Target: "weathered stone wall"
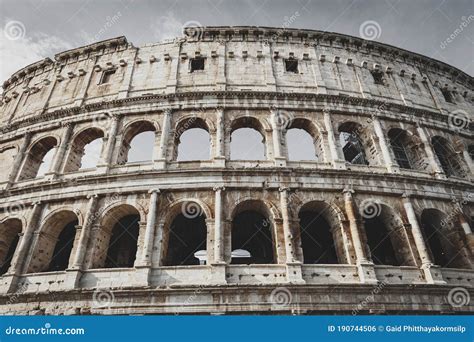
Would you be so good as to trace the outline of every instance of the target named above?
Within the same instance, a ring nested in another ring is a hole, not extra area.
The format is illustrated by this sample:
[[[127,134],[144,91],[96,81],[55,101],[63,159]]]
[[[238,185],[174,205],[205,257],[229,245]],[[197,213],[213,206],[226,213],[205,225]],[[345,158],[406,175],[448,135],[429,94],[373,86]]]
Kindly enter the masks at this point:
[[[474,312],[472,304],[455,307],[447,300],[450,289],[461,287],[472,293],[474,240],[472,232],[473,201],[472,114],[474,96],[472,78],[449,65],[393,47],[348,36],[310,31],[292,31],[267,43],[273,29],[238,28],[207,28],[198,36],[135,48],[122,37],[65,52],[22,69],[5,82],[0,111],[0,239],[4,255],[18,231],[22,231],[9,268],[0,278],[0,313],[76,314],[81,313],[126,313],[337,312]],[[231,265],[232,221],[239,212],[248,208],[259,210],[268,219],[275,258],[275,264]],[[192,266],[164,266],[173,219],[189,204],[205,216],[207,264]],[[319,209],[330,227],[339,264],[304,264],[299,217],[302,208]],[[105,269],[106,257],[115,222],[126,215],[137,215],[139,229],[134,267]],[[364,228],[367,205],[382,219],[402,266],[375,264]],[[436,265],[422,228],[422,218],[430,210],[437,215],[443,236],[456,251],[456,269]],[[233,130],[248,126],[260,132],[265,143],[265,161],[230,160],[230,141]],[[180,135],[191,127],[202,127],[210,134],[210,159],[185,162],[176,159]],[[318,161],[289,161],[285,135],[290,128],[303,128],[314,138]],[[45,272],[62,226],[75,219],[76,231],[67,269],[63,271]],[[143,130],[155,133],[152,161],[140,163],[127,163],[126,157],[131,139]],[[346,127],[359,136],[369,165],[347,163],[338,135]],[[392,128],[403,129],[413,168],[400,168],[388,137]],[[96,168],[79,170],[84,146],[95,137],[104,137],[100,161]],[[449,158],[459,164],[459,172],[450,175],[443,167],[432,143],[435,136],[443,138]],[[53,147],[55,153],[49,170],[43,177],[34,177],[45,153]],[[272,291],[283,287],[292,300],[284,307],[275,304]],[[360,311],[357,306],[381,284],[380,295]],[[204,70],[190,71],[190,58],[205,57]],[[285,58],[298,61],[298,73],[285,71]],[[96,303],[103,291],[113,300],[105,306]],[[382,74],[383,84],[376,84],[373,72]],[[452,103],[448,102],[441,91],[449,91]],[[100,84],[109,71],[110,81]]]

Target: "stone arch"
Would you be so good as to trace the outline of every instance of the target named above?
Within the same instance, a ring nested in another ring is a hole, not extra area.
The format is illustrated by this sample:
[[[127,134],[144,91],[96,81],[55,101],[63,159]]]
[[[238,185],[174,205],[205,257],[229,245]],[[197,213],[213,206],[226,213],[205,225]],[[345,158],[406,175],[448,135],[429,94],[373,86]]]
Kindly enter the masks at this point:
[[[329,204],[324,201],[318,200],[310,200],[299,206],[297,213],[298,220],[297,234],[295,234],[295,242],[300,249],[299,254],[303,263],[326,263],[330,264],[339,263],[344,263],[348,260],[345,251],[343,229],[342,222],[344,222],[344,217],[339,208],[333,204]]]
[[[271,128],[265,120],[261,120],[252,116],[240,116],[231,121],[230,125],[230,129],[228,133],[230,141],[230,155],[231,159],[244,160],[251,160],[256,158],[259,160],[264,160],[268,158],[269,150],[266,131],[271,131]],[[245,138],[250,140],[253,145],[252,154],[255,153],[256,157],[248,158],[250,157],[245,157],[245,153],[236,150],[236,144],[240,143],[236,139],[235,132],[242,129],[246,129],[245,134],[246,134]],[[262,141],[259,141],[260,137]]]
[[[466,246],[466,242],[463,236],[462,229],[459,225],[458,218],[458,212],[455,211],[449,215],[439,209],[433,208],[425,208],[420,215],[420,224],[424,238],[426,242],[429,252],[434,263],[442,267],[453,268],[463,268],[472,269],[472,263],[468,248]]]
[[[396,211],[387,204],[380,200],[366,200],[359,204],[359,212],[363,223],[365,236],[372,261],[376,264],[382,265],[405,266],[416,266],[415,260],[411,250],[410,243],[402,218]]]
[[[10,144],[12,145],[8,145],[0,147],[0,183],[4,182],[9,180],[10,175],[12,166],[19,149],[18,145],[14,144]]]
[[[65,270],[70,263],[72,256],[73,245],[76,231],[76,227],[79,223],[79,219],[76,213],[69,208],[60,208],[48,214],[43,220],[37,233],[37,240],[33,247],[32,256],[28,269],[28,273],[50,271],[54,271]]]
[[[429,167],[429,164],[420,139],[409,131],[396,127],[389,129],[387,136],[391,147],[392,154],[399,167],[406,169],[425,170]]]
[[[103,139],[105,135],[103,130],[97,127],[87,127],[76,133],[71,139],[69,154],[66,162],[64,168],[64,172],[74,172],[79,170],[83,165],[83,160],[85,156],[85,146],[99,139]],[[100,155],[102,155],[102,151],[105,145],[102,143]]]
[[[311,120],[304,118],[298,118],[298,117],[291,120],[287,126],[284,131],[284,140],[287,150],[287,154],[290,158],[288,146],[290,143],[288,135],[288,132],[293,129],[298,130],[302,130],[308,134],[313,139],[314,157],[319,161],[324,161],[327,157],[324,150],[324,141],[323,137],[324,133],[326,133],[324,129],[316,123]]]
[[[343,154],[346,161],[352,164],[369,165],[377,165],[379,161],[376,145],[372,137],[372,132],[368,126],[364,126],[359,123],[351,121],[345,121],[339,125],[338,129],[339,135],[338,141],[342,149]]]
[[[10,266],[19,241],[19,235],[22,231],[25,223],[19,218],[8,217],[1,221],[0,222],[0,276],[6,273]]]
[[[160,256],[161,264],[168,266],[197,265],[201,263],[207,263],[210,258],[211,254],[207,247],[209,238],[209,224],[211,217],[210,209],[201,200],[187,199],[180,199],[168,205],[166,210],[167,214],[162,220],[163,225],[162,256]],[[199,251],[205,251],[206,259],[198,258],[194,255]]]
[[[209,145],[205,148],[209,153],[206,159],[210,159],[212,152],[212,143],[211,134],[212,130],[209,122],[203,118],[194,115],[181,118],[176,124],[174,131],[173,140],[173,160],[181,159],[179,151],[184,145],[180,145],[182,136],[186,134],[190,130],[203,130],[207,132],[206,137]],[[200,158],[196,159],[190,158],[186,158],[183,160],[199,160]],[[215,127],[212,128],[215,130]],[[184,146],[185,148],[188,146]]]
[[[271,264],[277,262],[277,243],[276,222],[278,214],[263,200],[255,199],[246,199],[241,201],[232,209],[231,220],[232,224],[231,231],[231,263],[238,264]],[[242,251],[245,252],[246,257],[242,257]]]
[[[464,168],[463,162],[461,158],[454,149],[452,144],[446,138],[439,136],[433,136],[431,139],[431,144],[439,162],[444,172],[447,177],[453,176],[462,177],[462,178],[466,177],[466,171]]]
[[[152,160],[153,147],[155,146],[156,133],[159,129],[159,125],[155,122],[147,119],[136,119],[126,124],[122,131],[123,131],[121,144],[119,150],[117,160],[117,164],[121,165],[126,164],[129,160],[129,155],[132,141],[139,135],[143,133],[150,132],[154,132],[155,138],[151,144],[151,152],[149,156],[150,158],[145,160]]]
[[[95,251],[93,266],[95,268],[111,268],[124,267],[129,268],[133,266],[137,256],[140,227],[141,222],[143,222],[145,215],[137,206],[122,202],[118,202],[108,205],[102,212],[99,225],[97,244]]]
[[[33,179],[37,176],[40,169],[41,165],[45,159],[45,157],[49,152],[49,154],[54,153],[54,149],[58,146],[59,139],[53,135],[48,136],[39,138],[31,144],[26,154],[25,160],[22,169],[20,173],[19,180]],[[47,168],[49,170],[51,166],[52,158]]]

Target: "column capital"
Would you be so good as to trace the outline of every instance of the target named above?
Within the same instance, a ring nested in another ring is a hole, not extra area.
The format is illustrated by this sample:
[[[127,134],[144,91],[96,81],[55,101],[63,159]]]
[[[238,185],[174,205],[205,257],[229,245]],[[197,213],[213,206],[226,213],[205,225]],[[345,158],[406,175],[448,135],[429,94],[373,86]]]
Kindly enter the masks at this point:
[[[291,191],[291,188],[289,187],[279,187],[279,192],[287,192]]]
[[[31,205],[34,206],[38,206],[42,204],[42,201],[40,200],[34,202],[32,202]]]
[[[217,192],[218,191],[225,191],[225,187],[222,185],[220,186],[213,187],[213,191]]]
[[[100,196],[96,193],[92,193],[94,194],[90,194],[86,195],[86,198],[89,199],[93,198],[95,199],[99,197]]]
[[[354,189],[350,188],[346,188],[348,187],[344,188],[342,192],[345,194],[348,194],[352,196],[352,194],[356,193],[355,192]]]
[[[155,189],[151,189],[147,192],[150,194],[157,193],[157,194],[161,193],[161,190],[157,188]]]
[[[163,111],[164,114],[167,115],[171,115],[172,113],[172,108],[164,108]]]
[[[61,127],[72,128],[74,126],[74,122],[68,121],[64,122],[62,122],[61,125]]]

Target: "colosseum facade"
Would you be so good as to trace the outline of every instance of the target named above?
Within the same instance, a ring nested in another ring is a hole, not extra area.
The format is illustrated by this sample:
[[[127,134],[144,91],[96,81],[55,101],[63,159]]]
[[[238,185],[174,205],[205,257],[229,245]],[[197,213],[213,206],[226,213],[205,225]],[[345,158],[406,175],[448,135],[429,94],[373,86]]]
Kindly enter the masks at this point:
[[[188,28],[182,38],[136,47],[123,36],[63,52],[20,69],[4,82],[0,108],[0,260],[0,314],[273,314],[474,313],[473,301],[457,305],[449,294],[457,290],[474,297],[473,174],[474,143],[471,120],[474,98],[472,77],[442,62],[389,45],[335,33],[251,27]],[[260,134],[265,155],[259,160],[234,159],[231,155],[231,135],[244,127]],[[193,127],[203,129],[209,138],[209,159],[179,161],[180,136]],[[312,138],[313,160],[293,160],[288,157],[287,133],[294,129],[302,130]],[[128,154],[133,138],[147,131],[155,137],[150,161],[128,162]],[[95,167],[82,168],[86,146],[99,139],[103,145]],[[52,156],[46,171],[40,172],[47,155]]]

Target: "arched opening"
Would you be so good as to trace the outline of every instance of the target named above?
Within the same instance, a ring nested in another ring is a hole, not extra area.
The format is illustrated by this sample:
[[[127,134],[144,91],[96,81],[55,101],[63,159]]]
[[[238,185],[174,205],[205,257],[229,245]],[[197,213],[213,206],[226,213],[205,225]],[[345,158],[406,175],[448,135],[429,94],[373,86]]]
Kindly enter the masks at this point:
[[[163,264],[170,266],[193,265],[199,265],[201,260],[196,253],[202,252],[203,256],[201,263],[207,263],[207,234],[206,217],[201,207],[195,202],[184,202],[180,207],[181,211],[176,215],[171,223],[168,234],[167,243],[167,250]]]
[[[362,204],[360,208],[361,215],[363,219],[366,237],[372,260],[377,265],[408,266],[416,266],[410,250],[408,238],[405,233],[403,223],[399,217],[392,209],[385,205],[370,201]]]
[[[77,219],[65,225],[58,237],[56,245],[54,249],[52,257],[51,262],[47,271],[58,271],[67,269],[69,264],[69,259],[73,246],[76,231]]]
[[[389,141],[392,148],[394,158],[400,168],[422,170],[426,170],[429,166],[421,141],[416,135],[411,135],[408,131],[398,128],[393,128],[389,130],[388,135]]]
[[[8,181],[11,171],[12,166],[13,164],[17,149],[16,148],[12,146],[13,147],[8,147],[2,150],[0,150],[0,183],[5,182],[3,181]]]
[[[55,148],[57,144],[57,140],[53,137],[47,137],[42,139],[36,143],[30,149],[27,155],[19,180],[32,179],[43,175],[50,170],[54,154]]]
[[[344,157],[346,161],[352,164],[365,165],[369,164],[367,158],[363,140],[360,133],[362,130],[362,126],[358,124],[351,122],[347,122],[339,125],[339,141],[343,151]]]
[[[19,241],[19,235],[22,230],[22,222],[18,219],[9,219],[0,224],[0,275],[6,274],[9,268]]]
[[[150,121],[138,121],[131,124],[126,129],[124,134],[122,143],[116,163],[120,165],[128,163],[152,161],[153,151],[155,140],[155,127]]]
[[[137,251],[139,232],[140,213],[133,206],[124,204],[110,210],[104,217],[102,221],[102,228],[107,232],[106,236],[107,246],[105,256],[105,261],[103,257],[101,263],[106,268],[129,268],[133,267],[135,262]]]
[[[256,118],[250,117],[242,117],[233,121],[231,127],[230,156],[231,160],[266,160],[265,140],[265,136],[263,128],[260,122]]]
[[[459,233],[460,229],[452,219],[442,212],[436,209],[424,209],[421,215],[421,227],[423,231],[424,238],[428,246],[433,262],[441,267],[454,268],[470,268],[469,258],[466,254],[465,244]]]
[[[276,262],[275,253],[275,246],[272,231],[272,224],[268,210],[264,204],[260,201],[254,201],[250,200],[239,204],[234,212],[232,223],[231,243],[232,253],[231,264],[271,264]],[[245,251],[250,254],[242,253]]]
[[[464,177],[465,175],[460,158],[454,150],[449,142],[444,138],[438,136],[434,136],[431,140],[432,145],[442,168],[444,172],[447,177],[454,176],[460,177]]]
[[[103,139],[104,135],[103,131],[97,128],[90,128],[81,132],[74,138],[66,165],[64,171],[67,172],[72,172],[84,169],[96,167],[102,153]]]
[[[194,117],[181,121],[177,126],[175,133],[175,160],[180,161],[187,161],[210,160],[211,140],[208,127],[206,123],[203,119]]]
[[[55,213],[45,221],[40,230],[38,241],[29,266],[28,272],[62,271],[68,268],[76,232],[75,228],[78,223],[78,217],[73,211],[66,210]]]
[[[474,145],[469,145],[468,148],[468,153],[472,161],[474,162]]]
[[[299,232],[303,254],[303,260],[304,264],[337,264],[338,260],[333,229],[328,221],[329,206],[323,202],[311,202],[304,205],[300,210],[298,215],[300,223],[300,228]]]
[[[318,133],[317,128],[309,120],[298,118],[291,121],[289,126],[285,133],[288,155],[288,159],[292,161],[305,161],[303,160],[315,161],[322,160],[323,154],[322,140]]]

